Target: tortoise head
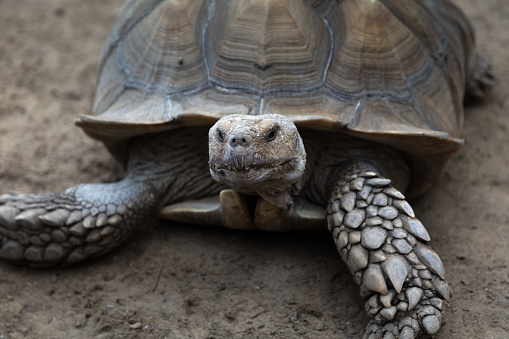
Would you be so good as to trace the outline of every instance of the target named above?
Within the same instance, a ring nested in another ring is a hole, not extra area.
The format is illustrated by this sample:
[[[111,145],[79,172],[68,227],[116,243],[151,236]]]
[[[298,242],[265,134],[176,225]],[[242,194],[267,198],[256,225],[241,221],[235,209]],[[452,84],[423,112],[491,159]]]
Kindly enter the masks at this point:
[[[295,124],[285,116],[272,114],[258,116],[238,115],[229,115],[219,120],[209,131],[209,166],[212,177],[218,182],[227,184],[237,191],[248,194],[257,194],[274,205],[281,208],[289,208],[293,203],[292,195],[296,195],[300,190],[305,168],[306,155],[303,143]]]

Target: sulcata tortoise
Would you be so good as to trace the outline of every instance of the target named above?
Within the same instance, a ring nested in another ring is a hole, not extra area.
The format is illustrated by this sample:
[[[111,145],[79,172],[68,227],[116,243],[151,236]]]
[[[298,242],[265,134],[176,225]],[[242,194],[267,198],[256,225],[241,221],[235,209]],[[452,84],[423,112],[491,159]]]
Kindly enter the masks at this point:
[[[13,193],[0,196],[0,258],[31,266],[67,265],[103,254],[120,245],[152,215],[183,222],[247,229],[279,231],[303,229],[329,229],[340,254],[367,301],[365,308],[371,320],[366,330],[365,338],[414,338],[423,333],[436,334],[442,321],[442,301],[452,297],[442,262],[429,244],[430,236],[406,200],[424,193],[439,177],[447,161],[462,145],[461,133],[464,96],[482,97],[491,80],[488,62],[475,52],[473,30],[462,12],[447,0],[235,0],[130,0],[126,4],[102,49],[96,95],[92,115],[82,115],[77,123],[89,136],[99,139],[126,169],[126,177],[117,183],[77,185],[61,193],[34,195]]]

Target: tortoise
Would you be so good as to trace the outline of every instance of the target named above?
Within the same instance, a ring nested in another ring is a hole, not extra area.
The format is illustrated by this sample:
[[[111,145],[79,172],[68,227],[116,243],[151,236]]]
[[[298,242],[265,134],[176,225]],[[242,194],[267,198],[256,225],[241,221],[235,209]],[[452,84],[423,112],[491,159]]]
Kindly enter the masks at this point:
[[[121,244],[153,215],[178,221],[235,228],[280,231],[327,228],[366,300],[366,310],[371,319],[366,329],[365,338],[414,338],[423,333],[436,334],[442,321],[442,302],[452,297],[441,260],[429,244],[431,238],[407,201],[424,193],[437,181],[446,163],[462,145],[463,102],[467,98],[482,98],[493,80],[488,61],[475,51],[473,30],[462,11],[447,0],[353,0],[242,0],[236,1],[162,0],[130,0],[123,8],[101,52],[98,83],[92,114],[81,116],[76,122],[89,136],[101,140],[113,156],[126,168],[126,176],[120,182],[78,185],[62,192],[38,195],[11,193],[0,196],[0,257],[15,263],[38,267],[71,264],[106,253]]]

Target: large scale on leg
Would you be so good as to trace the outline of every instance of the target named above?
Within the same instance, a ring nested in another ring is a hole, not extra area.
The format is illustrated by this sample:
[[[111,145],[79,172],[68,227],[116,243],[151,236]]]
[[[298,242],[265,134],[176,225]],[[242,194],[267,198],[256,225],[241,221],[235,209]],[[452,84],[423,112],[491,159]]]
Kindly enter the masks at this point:
[[[367,299],[366,310],[372,319],[365,336],[413,338],[423,331],[435,334],[441,323],[442,300],[451,296],[441,261],[429,245],[430,237],[406,200],[423,193],[437,180],[447,160],[460,148],[464,93],[481,98],[491,81],[488,64],[475,52],[472,28],[459,9],[447,1],[349,0],[337,1],[247,0],[238,1],[128,0],[102,50],[94,111],[77,121],[87,134],[102,141],[108,149],[126,168],[126,178],[118,183],[78,185],[63,192],[43,195],[7,194],[0,197],[0,258],[33,266],[66,265],[100,255],[119,245],[151,215],[188,222],[248,229],[284,230],[314,228],[331,229],[339,251]]]

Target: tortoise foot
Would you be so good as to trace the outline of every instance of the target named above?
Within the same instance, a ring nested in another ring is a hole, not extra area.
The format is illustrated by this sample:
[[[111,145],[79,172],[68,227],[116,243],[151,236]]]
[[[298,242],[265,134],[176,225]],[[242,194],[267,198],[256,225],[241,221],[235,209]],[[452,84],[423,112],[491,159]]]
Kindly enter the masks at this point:
[[[443,265],[438,255],[428,244],[430,237],[422,224],[415,216],[413,210],[401,193],[390,184],[390,180],[381,177],[371,171],[366,170],[353,173],[339,180],[332,194],[328,209],[328,225],[341,256],[346,263],[360,288],[361,295],[367,298],[366,311],[372,319],[367,328],[364,338],[415,338],[422,333],[434,334],[439,330],[442,319],[442,299],[449,300],[452,292],[445,280],[445,273]]]
[[[373,295],[366,303],[366,310],[371,316],[375,314],[374,319],[369,322],[364,335],[363,339],[414,339],[425,333],[432,335],[436,334],[440,328],[442,321],[442,300],[438,297],[431,297],[426,296],[428,290],[424,290],[416,287],[409,287],[398,293],[394,290],[390,290],[388,295],[384,296],[377,294]],[[418,303],[409,310],[410,303],[416,301],[414,300],[420,296]]]
[[[467,82],[466,88],[465,101],[468,103],[473,103],[477,101],[481,101],[485,98],[487,90],[492,87],[494,82],[495,78],[492,72],[491,62],[488,58],[481,55],[477,52],[474,68],[470,77]]]
[[[125,220],[131,220],[132,213],[127,205],[110,203],[106,204],[91,200],[87,200],[81,193],[89,191],[86,184],[69,189],[63,193],[36,195],[28,195],[17,193],[4,194],[0,196],[0,258],[10,261],[17,264],[39,267],[60,265],[65,266],[89,258],[98,256],[121,244],[131,232],[129,225]]]

